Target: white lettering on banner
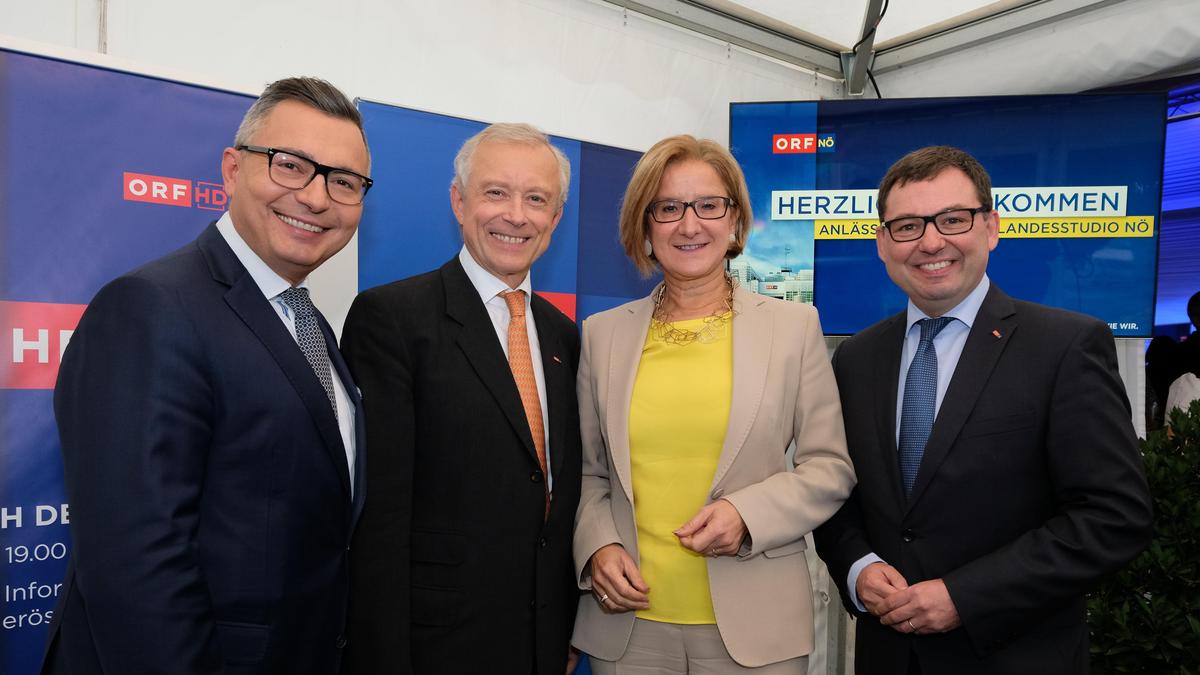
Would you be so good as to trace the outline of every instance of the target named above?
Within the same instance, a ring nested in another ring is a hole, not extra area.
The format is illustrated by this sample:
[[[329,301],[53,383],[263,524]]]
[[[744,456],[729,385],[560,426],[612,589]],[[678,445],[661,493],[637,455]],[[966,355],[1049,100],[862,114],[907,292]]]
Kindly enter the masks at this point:
[[[11,523],[13,523],[12,527],[17,528],[22,527],[22,506],[12,507],[11,512],[9,507],[0,507],[0,529],[9,529]]]
[[[26,613],[5,616],[0,622],[0,626],[7,630],[12,630],[17,628],[32,627],[48,624],[52,621],[54,614],[53,609],[46,610],[36,609]]]
[[[1078,186],[1074,187],[1014,187],[993,189],[993,206],[1001,217],[1031,217],[1046,216],[1069,217],[1108,216],[1125,216],[1127,209],[1127,186]]]
[[[41,583],[37,581],[32,581],[26,586],[21,586],[13,587],[5,584],[5,592],[4,596],[6,602],[12,602],[25,601],[39,599],[46,599],[58,596],[62,585],[61,583],[56,583],[52,585]]]
[[[38,505],[36,508],[35,526],[39,527],[61,523],[65,525],[69,524],[69,505],[64,504],[60,507],[56,507],[52,505]]]
[[[771,191],[771,220],[807,220],[876,217],[876,190],[868,189],[857,190],[787,190]]]
[[[1128,186],[1054,186],[1050,187],[998,187],[993,189],[993,206],[1001,218],[1126,216]],[[851,190],[777,190],[771,192],[771,220],[811,220],[878,219],[876,199],[878,190],[868,189]]]
[[[13,344],[12,355],[13,363],[24,363],[26,351],[36,351],[38,355],[37,363],[49,363],[49,331],[45,329],[37,329],[37,340],[25,340],[25,332],[23,328],[13,328]]]
[[[135,178],[128,182],[128,188],[130,193],[137,196],[145,196],[147,189],[147,184],[143,179]]]

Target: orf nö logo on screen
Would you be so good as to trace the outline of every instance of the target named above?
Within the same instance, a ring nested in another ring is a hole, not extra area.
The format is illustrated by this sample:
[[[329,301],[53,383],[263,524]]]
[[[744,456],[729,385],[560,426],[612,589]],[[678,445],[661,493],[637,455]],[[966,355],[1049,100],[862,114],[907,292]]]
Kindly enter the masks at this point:
[[[184,207],[192,207],[214,211],[225,211],[228,198],[221,185],[215,183],[131,172],[123,172],[124,200]]]
[[[813,133],[806,134],[774,134],[772,138],[772,154],[809,154],[817,152],[817,134]]]

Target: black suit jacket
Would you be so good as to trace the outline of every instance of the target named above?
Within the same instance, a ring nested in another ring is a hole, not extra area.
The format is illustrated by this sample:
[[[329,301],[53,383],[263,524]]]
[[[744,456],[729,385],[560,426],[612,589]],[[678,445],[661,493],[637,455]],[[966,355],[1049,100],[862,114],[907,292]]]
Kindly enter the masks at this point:
[[[575,385],[579,343],[576,325],[537,295],[531,299],[546,381],[553,501],[545,523],[543,480],[514,378],[481,299],[456,258],[438,270],[363,292],[354,302],[345,325],[342,348],[363,392],[368,417],[369,489],[372,495],[354,542],[350,633],[344,670],[356,674],[488,672],[562,674],[578,597],[571,556],[573,525],[580,487],[580,450]]]
[[[364,497],[360,423],[354,499],[343,444],[326,394],[295,341],[215,227],[210,225],[194,243],[105,285],[86,310],[64,356],[55,392],[55,410],[64,457],[66,490],[71,503],[72,557],[52,628],[43,673],[120,675],[162,673],[336,674],[348,592],[348,541]],[[357,391],[336,348],[329,354],[362,419]],[[327,342],[335,346],[333,334],[321,319]]]
[[[859,482],[849,501],[816,535],[817,548],[842,592],[847,608],[854,612],[846,579],[851,564],[872,550],[900,571],[909,583],[943,578],[962,620],[962,627],[941,635],[905,636],[863,614],[857,623],[856,668],[859,674],[904,674],[914,652],[925,675],[1009,673],[1060,675],[1087,672],[1087,636],[1083,595],[1098,578],[1124,565],[1146,546],[1150,530],[1150,502],[1111,336],[1105,324],[1081,315],[1011,299],[992,285],[975,320],[932,429],[911,496],[906,500],[901,483],[895,438],[896,396],[906,319],[904,312],[870,327],[842,344],[834,358],[850,449]]]

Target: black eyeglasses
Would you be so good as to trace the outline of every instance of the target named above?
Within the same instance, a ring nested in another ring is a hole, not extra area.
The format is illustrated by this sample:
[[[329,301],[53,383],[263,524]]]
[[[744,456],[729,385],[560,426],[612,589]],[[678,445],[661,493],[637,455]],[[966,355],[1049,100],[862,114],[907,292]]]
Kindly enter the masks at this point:
[[[707,196],[698,198],[690,202],[675,200],[664,200],[652,203],[647,207],[646,211],[656,222],[663,223],[677,222],[683,218],[687,208],[691,207],[698,218],[708,220],[723,218],[731,205],[736,205],[735,201],[729,197],[717,196]]]
[[[291,189],[304,189],[318,174],[324,177],[327,194],[333,201],[347,205],[360,205],[373,183],[372,179],[354,172],[321,164],[310,159],[293,153],[268,147],[249,145],[240,145],[235,149],[266,155],[268,159],[269,177],[278,185]]]
[[[881,224],[883,228],[887,229],[893,241],[900,243],[922,239],[928,224],[932,223],[941,235],[955,235],[964,233],[972,229],[975,214],[991,212],[991,207],[978,207],[967,209],[952,209],[928,216],[909,216],[892,219]]]

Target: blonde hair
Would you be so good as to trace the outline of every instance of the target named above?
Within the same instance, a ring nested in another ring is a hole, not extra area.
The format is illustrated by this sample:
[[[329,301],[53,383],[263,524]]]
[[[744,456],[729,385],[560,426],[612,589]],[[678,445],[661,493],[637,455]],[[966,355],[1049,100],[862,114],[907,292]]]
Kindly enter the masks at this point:
[[[743,251],[752,217],[748,190],[742,170],[729,151],[715,141],[696,138],[690,135],[677,135],[659,141],[640,158],[635,167],[623,200],[619,222],[619,237],[625,253],[645,278],[656,269],[655,257],[645,252],[644,243],[648,236],[648,208],[658,191],[662,177],[667,168],[675,163],[693,160],[702,161],[715,170],[733,202],[730,207],[736,208],[735,239],[730,245],[725,258],[734,258]]]

